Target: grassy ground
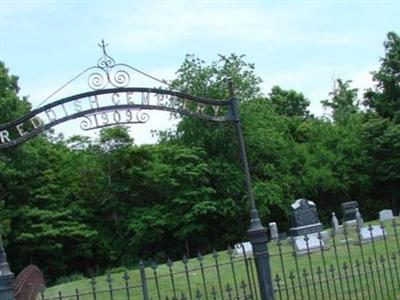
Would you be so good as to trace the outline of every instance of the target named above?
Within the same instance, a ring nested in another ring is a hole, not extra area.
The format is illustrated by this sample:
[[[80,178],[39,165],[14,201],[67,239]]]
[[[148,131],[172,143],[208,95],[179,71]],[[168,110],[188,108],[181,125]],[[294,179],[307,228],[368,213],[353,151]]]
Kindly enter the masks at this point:
[[[342,234],[337,235],[334,239],[330,238],[325,241],[324,251],[317,251],[309,255],[294,256],[292,246],[286,241],[282,241],[281,246],[275,242],[269,242],[270,259],[276,299],[400,299],[400,227],[397,227],[397,237],[390,221],[386,221],[385,228],[387,239],[361,245],[355,243],[358,239],[354,228],[350,228],[347,238]],[[201,262],[196,258],[189,260],[187,264],[188,271],[185,270],[185,264],[180,261],[174,262],[171,268],[173,275],[171,279],[170,268],[166,265],[160,265],[154,270],[150,267],[145,268],[146,280],[150,298],[158,299],[158,294],[164,299],[175,295],[179,298],[183,292],[187,298],[196,298],[196,293],[201,294],[202,299],[241,298],[254,292],[257,286],[255,282],[256,274],[253,258],[245,259],[240,256],[229,255],[225,250],[218,253],[217,261],[212,254],[205,256]],[[79,300],[104,300],[108,299],[123,300],[128,299],[128,291],[131,299],[142,299],[142,289],[140,278],[140,271],[137,269],[126,272],[130,279],[124,279],[124,273],[112,274],[112,281],[107,281],[107,276],[96,277],[96,299],[93,295],[93,286],[88,279],[76,281],[48,288],[45,293],[45,298],[60,299],[60,295],[75,295],[77,288],[80,295]],[[61,299],[79,299],[75,297]]]

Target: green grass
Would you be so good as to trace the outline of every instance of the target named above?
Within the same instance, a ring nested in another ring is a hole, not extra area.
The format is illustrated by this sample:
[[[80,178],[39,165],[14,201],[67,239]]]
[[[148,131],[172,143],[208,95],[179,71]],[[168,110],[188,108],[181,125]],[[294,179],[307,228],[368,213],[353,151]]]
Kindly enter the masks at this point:
[[[274,288],[279,289],[275,294],[276,299],[400,299],[400,251],[398,242],[400,238],[400,227],[397,228],[397,240],[390,220],[384,224],[387,235],[386,241],[380,240],[360,246],[354,243],[358,238],[353,227],[349,229],[348,244],[342,234],[335,237],[336,248],[332,239],[325,241],[325,250],[306,255],[293,257],[293,248],[284,240],[280,248],[275,241],[268,243]],[[220,251],[218,255],[218,265],[219,277],[215,264],[215,260],[211,254],[205,256],[202,262],[206,288],[204,289],[203,275],[197,258],[190,259],[187,265],[189,272],[185,272],[184,264],[180,261],[174,262],[172,267],[176,295],[180,296],[182,292],[189,298],[189,292],[187,280],[188,275],[193,298],[194,298],[197,288],[204,298],[206,291],[209,299],[213,299],[211,293],[213,286],[217,292],[216,298],[221,299],[220,279],[224,298],[229,298],[225,287],[229,284],[232,289],[232,297],[238,296],[243,297],[244,291],[247,295],[256,285],[253,281],[256,276],[254,262],[251,257],[248,261],[247,270],[243,257],[230,256],[226,251]],[[171,299],[174,294],[168,265],[160,265],[156,270],[156,275],[150,267],[145,268],[149,294],[151,298],[157,299],[156,277],[157,279],[162,300],[167,296]],[[60,291],[62,295],[75,295],[75,290],[79,289],[80,300],[93,300],[91,279],[84,279],[48,288],[45,293],[46,298],[58,297]],[[123,277],[125,273],[117,273],[112,275],[113,300],[127,300],[127,291]],[[139,269],[134,269],[127,272],[129,276],[129,292],[132,299],[142,299]],[[111,299],[107,280],[107,276],[96,277],[96,299],[101,300]],[[304,276],[304,269],[308,275]],[[66,299],[77,299],[73,297]],[[246,285],[241,286],[242,282]]]

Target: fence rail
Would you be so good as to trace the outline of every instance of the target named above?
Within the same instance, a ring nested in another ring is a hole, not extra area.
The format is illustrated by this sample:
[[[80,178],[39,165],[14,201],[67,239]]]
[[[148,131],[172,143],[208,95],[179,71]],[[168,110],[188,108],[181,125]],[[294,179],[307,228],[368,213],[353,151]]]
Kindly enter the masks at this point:
[[[363,300],[400,299],[400,241],[398,220],[392,220],[373,224],[363,227],[359,224],[344,227],[338,230],[329,230],[294,238],[272,241],[268,244],[274,287],[274,298],[280,300],[295,299],[358,299]],[[184,257],[181,261],[174,262],[169,260],[163,265],[159,265],[154,262],[145,263],[141,262],[138,269],[76,282],[79,287],[75,288],[70,284],[63,285],[63,290],[58,291],[54,288],[50,288],[41,295],[41,300],[56,300],[71,299],[80,300],[171,299],[182,300],[203,299],[207,300],[224,299],[260,299],[256,271],[253,257],[245,252],[243,246],[240,250],[230,248],[225,252],[217,252],[204,256],[200,254],[195,258]]]
[[[108,274],[104,276],[78,282],[83,288],[73,288],[67,284],[63,285],[64,290],[57,291],[53,288],[43,292],[40,299],[45,300],[54,300],[73,299],[86,300],[159,299],[180,299],[259,299],[257,293],[256,276],[253,258],[239,249],[230,248],[225,252],[215,252],[204,257],[200,253],[196,258],[188,259],[185,255],[181,261],[174,262],[168,259],[165,265],[159,265],[154,262],[147,263],[141,262],[137,270],[125,271],[122,275]]]
[[[310,242],[310,236],[301,237],[306,247],[302,256],[293,239],[286,245],[279,240],[276,244],[274,250],[278,252],[275,257],[271,255],[271,260],[275,261],[273,271],[275,299],[400,299],[400,252],[398,230],[399,225],[394,218],[393,220],[363,227],[358,224],[352,227],[348,226],[343,227],[340,232],[332,230],[327,237],[325,232],[316,233],[313,237],[318,243],[311,247]]]

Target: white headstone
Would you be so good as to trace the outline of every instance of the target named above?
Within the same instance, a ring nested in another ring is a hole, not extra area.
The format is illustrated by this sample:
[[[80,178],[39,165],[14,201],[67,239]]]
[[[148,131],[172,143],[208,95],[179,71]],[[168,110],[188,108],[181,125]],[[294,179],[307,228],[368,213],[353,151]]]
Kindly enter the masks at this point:
[[[331,217],[332,228],[335,232],[339,230],[339,222],[334,212],[332,212],[332,219]]]
[[[359,232],[361,242],[364,243],[371,242],[373,237],[374,240],[383,239],[384,237],[384,233],[385,235],[387,234],[386,231],[382,230],[382,229],[379,225],[375,225],[370,227],[372,228],[366,227],[361,228],[360,233]],[[372,238],[371,236],[372,234]]]
[[[235,250],[235,254],[238,256],[244,256],[244,252],[245,253],[247,257],[248,256],[253,254],[252,247],[251,243],[249,242],[241,242],[243,243],[238,243],[234,246]]]
[[[302,254],[306,254],[309,252],[319,251],[322,245],[322,247],[324,247],[324,243],[323,239],[319,239],[317,234],[311,234],[313,235],[308,235],[308,241],[306,241],[304,237],[297,237],[294,241],[294,245],[296,253],[296,254],[300,255]]]
[[[362,228],[364,225],[364,221],[358,208],[356,208],[356,215],[355,213],[356,219],[356,223],[355,225],[359,227],[357,228]]]
[[[381,210],[379,213],[379,220],[382,221],[389,220],[393,219],[393,211],[390,209],[384,209],[386,210]]]
[[[276,222],[271,222],[270,224],[269,222],[270,233],[271,239],[278,239],[279,236],[277,224]]]

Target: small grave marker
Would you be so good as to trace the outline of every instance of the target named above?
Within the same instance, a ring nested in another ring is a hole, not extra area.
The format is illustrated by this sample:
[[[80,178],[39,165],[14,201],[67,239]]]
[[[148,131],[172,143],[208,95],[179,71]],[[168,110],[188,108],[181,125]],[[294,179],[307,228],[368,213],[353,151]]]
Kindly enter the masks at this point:
[[[393,219],[393,211],[390,209],[384,209],[379,212],[379,219],[380,221],[384,221]]]
[[[358,207],[358,203],[355,201],[351,201],[349,202],[345,202],[341,204],[343,213],[343,223],[346,223],[350,225],[355,225],[356,223],[356,210]]]
[[[276,222],[271,222],[270,224],[269,222],[270,234],[272,240],[278,239],[279,235],[277,224]]]
[[[318,237],[318,234],[309,234],[311,235],[301,237],[297,237],[294,241],[294,247],[297,255],[301,255],[306,254],[310,252],[320,251],[321,246],[324,247],[324,242],[321,236],[321,241]],[[307,241],[305,240],[308,239]]]
[[[252,246],[250,242],[241,242],[243,243],[239,243],[235,244],[234,248],[235,250],[235,254],[238,256],[244,256],[245,253],[247,257],[248,256],[253,255],[253,253]]]
[[[379,225],[375,225],[373,226],[365,227],[361,228],[360,233],[359,231],[360,239],[361,243],[367,243],[372,241],[372,239],[375,240],[383,239],[386,234],[386,233]]]

